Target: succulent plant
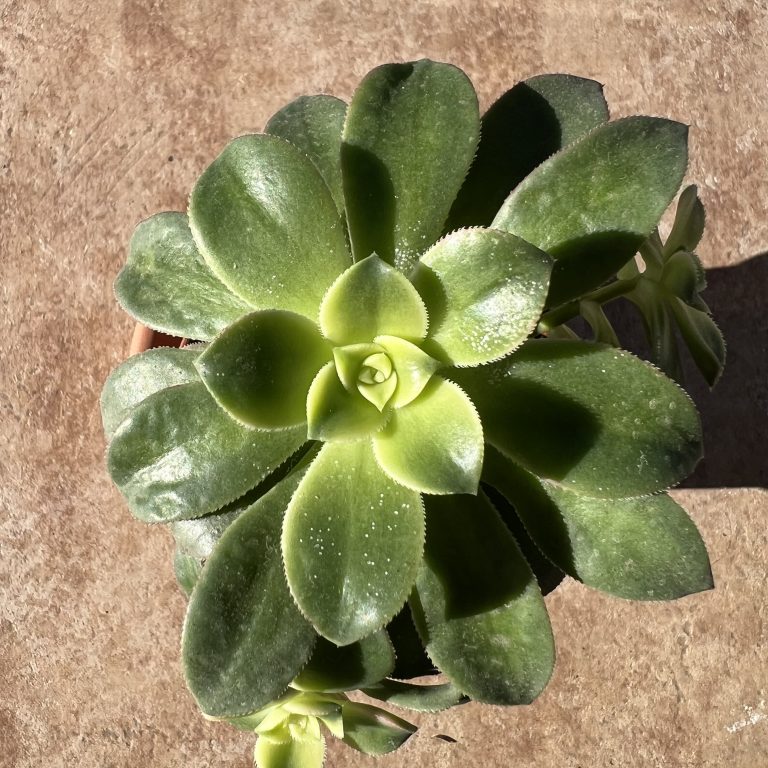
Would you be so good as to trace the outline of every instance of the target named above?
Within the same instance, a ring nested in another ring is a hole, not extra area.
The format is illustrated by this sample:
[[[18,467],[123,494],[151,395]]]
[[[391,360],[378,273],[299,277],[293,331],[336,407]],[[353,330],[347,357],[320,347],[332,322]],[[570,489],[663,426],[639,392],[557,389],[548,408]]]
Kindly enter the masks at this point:
[[[175,573],[190,598],[181,645],[186,681],[204,714],[256,733],[258,766],[319,766],[327,733],[370,755],[392,751],[416,729],[381,706],[350,700],[350,690],[395,707],[432,712],[470,700],[507,705],[531,702],[547,685],[554,663],[554,643],[543,595],[567,576],[620,597],[644,600],[671,599],[712,587],[708,558],[696,526],[666,491],[688,475],[702,454],[697,410],[682,388],[656,368],[620,348],[601,305],[622,295],[638,303],[665,370],[677,373],[668,320],[673,315],[711,384],[723,365],[723,344],[698,293],[703,287],[701,264],[692,254],[704,222],[695,187],[684,192],[673,233],[662,247],[656,225],[679,189],[687,165],[687,129],[677,122],[644,116],[610,121],[600,84],[568,75],[536,76],[513,87],[480,119],[476,95],[466,75],[451,65],[421,61],[381,66],[365,76],[349,105],[327,95],[301,97],[273,116],[264,133],[235,138],[203,173],[191,194],[188,213],[161,213],[138,225],[116,287],[117,299],[134,318],[156,330],[194,341],[183,349],[158,348],[130,358],[110,375],[101,398],[110,473],[134,515],[145,522],[169,524],[177,543]],[[584,315],[598,339],[580,340],[564,323]],[[439,671],[443,682],[413,681]],[[635,266],[638,249],[647,269]]]

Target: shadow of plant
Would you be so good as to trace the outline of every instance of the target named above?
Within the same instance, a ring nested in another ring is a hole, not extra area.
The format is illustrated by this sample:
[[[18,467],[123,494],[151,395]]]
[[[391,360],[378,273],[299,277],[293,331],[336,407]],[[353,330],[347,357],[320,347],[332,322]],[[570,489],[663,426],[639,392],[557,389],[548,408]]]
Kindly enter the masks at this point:
[[[725,372],[711,392],[690,359],[684,359],[685,385],[701,412],[704,435],[705,457],[694,472],[682,485],[691,488],[748,487],[768,487],[768,462],[765,457],[765,445],[768,434],[768,252],[764,252],[735,265],[707,270],[707,287],[703,295],[725,337],[727,348]],[[649,354],[636,311],[627,301],[620,300],[605,308],[624,346],[647,360]]]

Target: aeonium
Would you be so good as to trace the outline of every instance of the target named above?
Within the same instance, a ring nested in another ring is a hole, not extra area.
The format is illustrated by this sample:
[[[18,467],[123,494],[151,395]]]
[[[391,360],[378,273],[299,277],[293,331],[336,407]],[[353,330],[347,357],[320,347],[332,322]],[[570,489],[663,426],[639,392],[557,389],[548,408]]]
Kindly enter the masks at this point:
[[[431,710],[472,699],[497,704],[529,703],[545,687],[554,663],[553,634],[533,568],[543,559],[554,572],[624,597],[665,600],[711,586],[708,560],[695,526],[665,491],[688,474],[700,455],[700,428],[694,406],[681,389],[651,366],[609,345],[541,338],[534,332],[545,309],[550,317],[613,278],[649,237],[678,188],[685,168],[685,128],[671,121],[640,117],[611,122],[598,84],[567,76],[535,78],[510,90],[480,121],[475,93],[465,75],[453,67],[426,61],[378,68],[366,77],[349,105],[327,96],[301,98],[276,114],[264,133],[234,139],[198,180],[187,214],[159,213],[139,226],[115,290],[124,308],[153,328],[204,342],[182,350],[154,350],[127,361],[109,378],[102,399],[111,474],[137,518],[172,524],[180,549],[180,571],[191,594],[182,651],[188,683],[204,713],[261,733],[260,762],[314,764],[323,759],[321,725],[356,748],[376,754],[397,747],[413,730],[407,723],[351,704],[343,692],[358,689],[400,706]],[[427,688],[391,681],[415,647],[450,680]],[[544,120],[541,134],[519,129],[528,120]]]

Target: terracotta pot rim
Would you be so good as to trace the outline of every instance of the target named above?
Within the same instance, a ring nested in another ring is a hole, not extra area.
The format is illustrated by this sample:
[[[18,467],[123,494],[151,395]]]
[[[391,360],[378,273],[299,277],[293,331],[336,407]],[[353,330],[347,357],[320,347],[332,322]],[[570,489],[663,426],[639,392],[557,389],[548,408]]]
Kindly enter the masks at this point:
[[[140,323],[136,323],[132,335],[129,350],[129,356],[139,354],[153,348],[160,347],[167,347],[182,348],[188,345],[189,339],[171,335],[156,331]]]

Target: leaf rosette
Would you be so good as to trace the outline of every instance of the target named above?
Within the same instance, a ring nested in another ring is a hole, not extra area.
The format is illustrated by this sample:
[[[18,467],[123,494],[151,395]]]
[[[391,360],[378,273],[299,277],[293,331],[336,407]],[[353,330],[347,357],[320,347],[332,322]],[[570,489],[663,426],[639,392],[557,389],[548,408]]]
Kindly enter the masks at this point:
[[[414,728],[382,710],[351,703],[343,692],[358,689],[391,704],[430,711],[471,699],[499,704],[530,703],[548,683],[554,661],[554,644],[540,585],[569,575],[593,587],[636,599],[674,598],[712,585],[706,554],[695,526],[665,492],[689,473],[700,456],[700,428],[695,408],[683,391],[655,368],[606,344],[541,338],[534,334],[543,312],[592,290],[623,267],[652,232],[679,187],[686,161],[685,127],[671,121],[640,117],[611,122],[598,84],[557,74],[532,79],[513,88],[480,120],[475,92],[463,72],[448,65],[424,61],[377,68],[363,80],[349,106],[329,96],[301,97],[271,119],[265,133],[234,139],[202,175],[191,194],[188,215],[162,212],[139,225],[115,288],[119,301],[135,318],[159,330],[205,343],[151,351],[130,359],[113,373],[101,394],[110,472],[136,517],[171,524],[177,542],[176,571],[190,596],[182,650],[187,681],[204,713],[260,733],[257,759],[261,765],[317,765],[324,756],[321,728],[374,755],[399,746]],[[437,668],[449,678],[441,687],[392,681],[399,668],[409,677]],[[540,131],[523,131],[526,120],[539,120]]]

